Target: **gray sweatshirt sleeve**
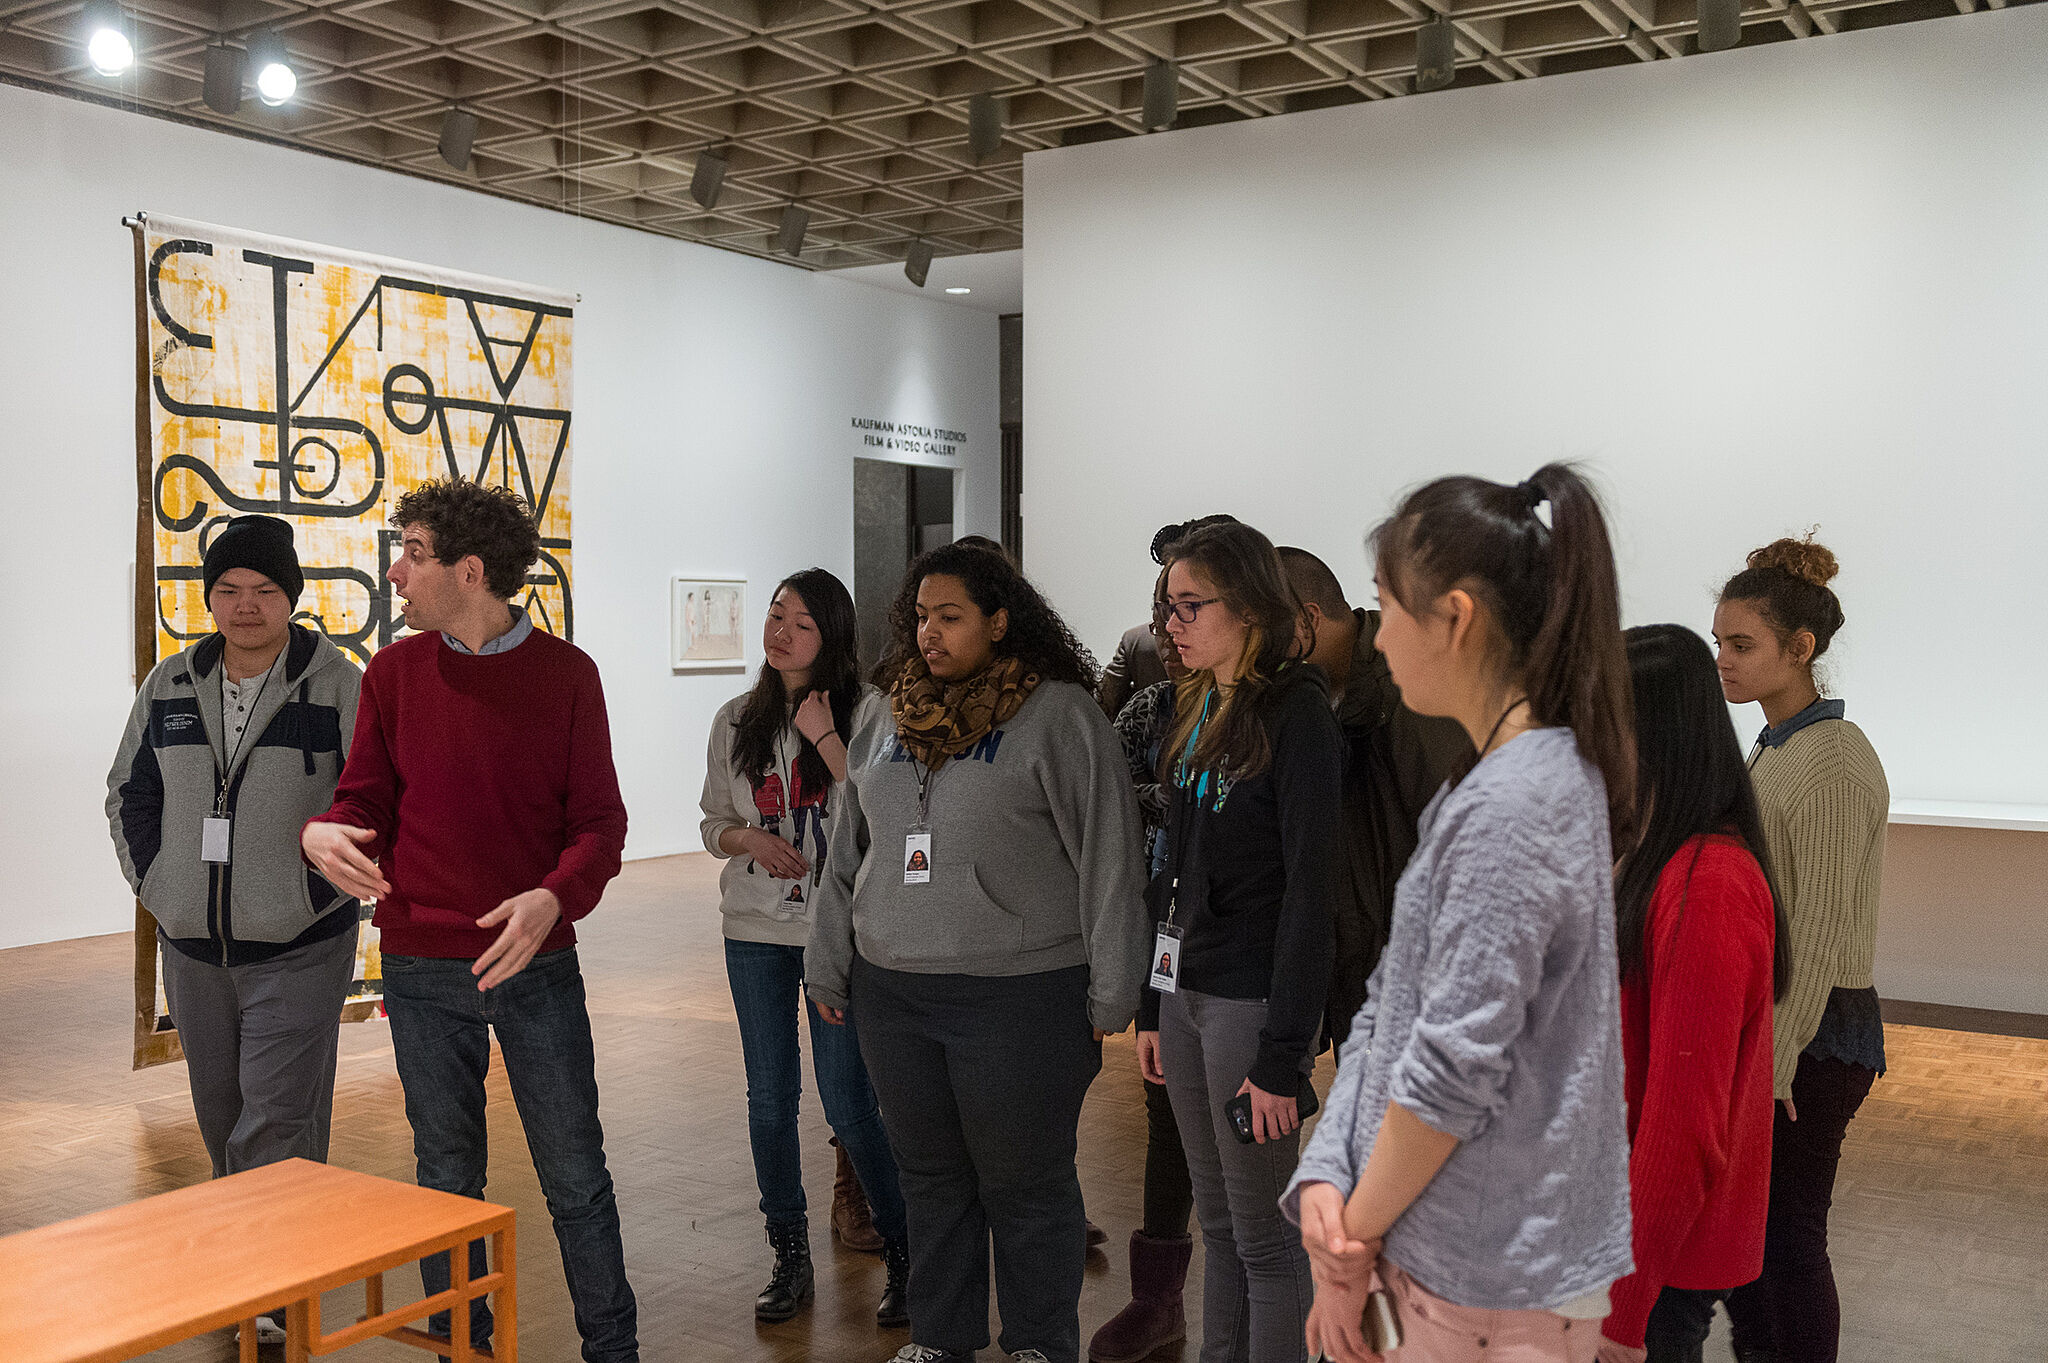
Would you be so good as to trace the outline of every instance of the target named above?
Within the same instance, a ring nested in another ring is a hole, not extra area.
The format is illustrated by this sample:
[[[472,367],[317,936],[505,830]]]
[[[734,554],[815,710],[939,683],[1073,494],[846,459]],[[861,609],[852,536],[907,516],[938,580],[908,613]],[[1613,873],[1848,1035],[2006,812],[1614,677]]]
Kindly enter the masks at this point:
[[[1133,1020],[1146,974],[1150,921],[1143,899],[1142,833],[1122,746],[1109,721],[1077,691],[1072,706],[1073,742],[1058,748],[1058,759],[1046,766],[1047,795],[1055,825],[1078,875],[1082,934],[1090,970],[1090,1015],[1094,1026],[1112,1034],[1123,1030]]]
[[[1354,1152],[1354,1137],[1359,1124],[1359,1107],[1372,1030],[1370,991],[1367,1003],[1361,1008],[1339,1053],[1337,1072],[1322,1116],[1303,1151],[1296,1170],[1280,1199],[1281,1211],[1292,1223],[1300,1224],[1300,1187],[1309,1182],[1328,1182],[1348,1197],[1363,1172]]]
[[[857,782],[850,780],[840,786],[842,802],[823,870],[813,896],[810,935],[804,957],[805,984],[811,997],[825,1006],[842,1009],[848,1005],[850,973],[854,952],[853,895],[871,840]],[[872,730],[862,728],[853,747],[866,751],[861,738]],[[849,752],[850,773],[859,770],[853,751]]]
[[[700,801],[700,808],[704,816],[700,824],[700,832],[705,850],[723,860],[730,856],[720,845],[721,836],[733,829],[750,826],[750,822],[735,806],[731,792],[731,756],[733,728],[725,708],[721,708],[713,722],[707,746],[706,774]]]
[[[1434,1129],[1468,1141],[1483,1133],[1503,1106],[1511,1067],[1509,1051],[1525,1028],[1529,1006],[1542,983],[1545,951],[1555,930],[1566,885],[1556,869],[1549,865],[1528,822],[1488,818],[1485,805],[1470,809],[1440,859],[1443,888],[1430,923],[1417,1020],[1391,1070],[1389,1097]]]

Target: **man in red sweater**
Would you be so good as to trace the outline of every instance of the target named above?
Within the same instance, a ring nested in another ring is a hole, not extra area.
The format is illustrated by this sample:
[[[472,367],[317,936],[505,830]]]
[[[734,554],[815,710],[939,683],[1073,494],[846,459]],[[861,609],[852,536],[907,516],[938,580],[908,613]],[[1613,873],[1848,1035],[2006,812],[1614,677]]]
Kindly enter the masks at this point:
[[[403,550],[388,572],[415,634],[377,653],[365,674],[353,742],[332,809],[308,823],[301,837],[307,861],[346,893],[377,900],[385,997],[422,1186],[481,1198],[487,1170],[484,1084],[493,1027],[555,1229],[586,1363],[637,1363],[636,1302],[626,1277],[618,1209],[603,1150],[591,1031],[572,924],[591,911],[620,866],[627,821],[613,765],[605,705],[596,665],[582,651],[538,629],[511,601],[541,549],[528,505],[508,491],[453,479],[416,488],[395,506]],[[493,1318],[480,1299],[466,1322],[471,1344],[488,1343]],[[446,1254],[421,1263],[428,1295],[449,1285]],[[484,1243],[470,1246],[472,1277],[485,1272]],[[429,1327],[448,1334],[448,1312]]]

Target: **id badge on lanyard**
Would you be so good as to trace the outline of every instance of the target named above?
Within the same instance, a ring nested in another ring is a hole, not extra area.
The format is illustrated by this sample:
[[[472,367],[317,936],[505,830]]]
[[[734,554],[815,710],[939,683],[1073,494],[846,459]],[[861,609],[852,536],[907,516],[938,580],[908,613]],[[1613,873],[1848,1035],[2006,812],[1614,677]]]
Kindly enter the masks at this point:
[[[929,824],[931,789],[936,774],[930,769],[918,763],[919,810],[917,818],[906,833],[904,852],[904,884],[908,886],[930,884],[932,875],[933,839]]]
[[[1155,935],[1149,981],[1150,987],[1160,993],[1169,995],[1177,993],[1179,972],[1181,967],[1184,931],[1173,922],[1177,907],[1177,893],[1170,895],[1168,919],[1158,926]],[[1172,888],[1177,892],[1177,878]]]

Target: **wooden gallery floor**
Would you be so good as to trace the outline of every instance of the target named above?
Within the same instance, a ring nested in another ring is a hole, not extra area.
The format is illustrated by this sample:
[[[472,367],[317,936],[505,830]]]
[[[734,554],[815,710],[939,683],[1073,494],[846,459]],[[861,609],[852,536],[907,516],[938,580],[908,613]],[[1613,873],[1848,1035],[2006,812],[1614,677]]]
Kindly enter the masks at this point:
[[[826,1129],[807,1081],[803,1136],[820,1274],[817,1306],[794,1323],[756,1328],[749,1305],[771,1262],[761,1230],[746,1137],[743,1072],[718,941],[714,862],[698,855],[631,864],[583,932],[608,1140],[648,1363],[770,1363],[813,1358],[830,1363],[881,1363],[906,1339],[871,1324],[883,1274],[878,1260],[837,1250],[823,1229],[832,1169]],[[1848,1360],[2048,1360],[2048,1042],[1897,1026],[1889,1034],[1893,1066],[1852,1128],[1833,1221]],[[130,949],[124,936],[0,951],[0,1234],[203,1180],[207,1172],[180,1065],[129,1071]],[[1139,1217],[1143,1103],[1127,1036],[1112,1042],[1082,1124],[1082,1173],[1092,1217],[1111,1232],[1110,1253],[1092,1255],[1083,1305],[1084,1337],[1121,1305],[1128,1285],[1121,1245]],[[570,1363],[579,1356],[548,1221],[501,1070],[491,1081],[492,1198],[517,1207],[522,1225],[522,1346],[534,1363]],[[413,1176],[410,1138],[383,1023],[344,1027],[332,1156],[337,1164],[402,1180]],[[149,1356],[184,1363],[234,1357],[224,1333]],[[419,1352],[380,1342],[343,1356],[417,1360]],[[348,1319],[361,1309],[360,1290],[333,1294],[327,1318]]]

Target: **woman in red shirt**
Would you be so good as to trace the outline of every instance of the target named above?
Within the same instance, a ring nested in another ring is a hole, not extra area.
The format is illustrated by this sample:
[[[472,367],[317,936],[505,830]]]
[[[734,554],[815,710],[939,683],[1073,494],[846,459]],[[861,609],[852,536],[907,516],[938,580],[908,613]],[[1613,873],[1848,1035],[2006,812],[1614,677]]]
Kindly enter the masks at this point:
[[[1760,814],[1709,649],[1697,633],[1675,624],[1626,631],[1634,697],[1643,837],[1618,867],[1616,894],[1631,1165],[1634,1273],[1615,1284],[1600,1353],[1603,1363],[1698,1363],[1716,1301],[1761,1273],[1772,1134],[1772,1007],[1789,979],[1785,915],[1764,861]]]

